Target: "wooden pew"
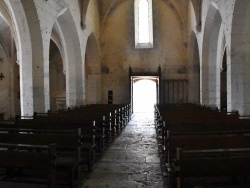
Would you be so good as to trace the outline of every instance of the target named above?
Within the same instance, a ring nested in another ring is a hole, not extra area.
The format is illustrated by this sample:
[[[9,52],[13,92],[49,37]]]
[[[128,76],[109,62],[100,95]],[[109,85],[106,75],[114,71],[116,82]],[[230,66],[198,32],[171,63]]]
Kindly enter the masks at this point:
[[[220,112],[216,109],[212,108],[189,104],[185,104],[181,105],[155,106],[155,119],[159,142],[162,142],[163,150],[165,153],[168,171],[170,172],[170,184],[173,184],[172,180],[176,178],[172,177],[176,169],[173,166],[173,162],[176,158],[176,148],[181,148],[184,150],[193,150],[216,149],[243,148],[242,147],[250,148],[250,120],[248,119],[243,120],[239,118],[237,113],[233,113],[229,115],[225,112]]]
[[[80,128],[82,129],[82,135],[84,135],[85,141],[86,142],[90,142],[94,145],[96,145],[97,152],[98,150],[100,155],[104,148],[104,143],[106,142],[108,133],[106,128],[106,124],[105,117],[101,116],[97,117],[97,121],[92,118],[87,118],[83,116],[76,114],[68,114],[54,113],[50,112],[48,113],[34,113],[34,117],[30,117],[27,122],[27,117],[24,118],[26,119],[22,119],[22,117],[17,117],[16,120],[16,124],[10,127],[12,127],[30,129],[59,129],[57,130]],[[0,125],[0,127],[4,127],[2,126]],[[3,126],[6,127],[8,126]]]
[[[91,117],[95,119],[100,115],[105,117],[107,124],[107,128],[109,131],[111,135],[110,136],[114,137],[116,134],[120,132],[122,127],[123,127],[125,120],[122,118],[125,117],[124,112],[120,109],[124,108],[120,105],[102,105],[98,104],[96,105],[88,105],[83,108],[81,108],[73,109],[64,113],[69,114],[77,114],[81,113],[82,116],[84,116],[89,119]]]
[[[250,148],[232,149],[224,149],[202,150],[186,150],[179,148],[177,150],[177,160],[175,164],[178,169],[176,172],[177,182],[177,188],[184,188],[185,186],[184,182],[185,178],[190,177],[219,177],[226,176],[230,177],[234,176],[248,176],[250,172]]]
[[[5,177],[1,177],[1,181],[24,181],[23,178],[19,179],[14,175],[16,175],[13,170],[17,168],[20,169],[26,169],[39,170],[46,171],[47,177],[43,182],[49,185],[47,186],[52,188],[56,187],[56,178],[55,174],[56,160],[56,144],[46,145],[36,145],[16,144],[4,143],[0,143],[0,168],[6,169]]]
[[[167,127],[164,121],[162,127],[162,128],[160,132],[159,131],[160,136],[163,146],[165,145],[164,142],[166,137],[168,137],[168,133],[171,132],[177,134],[179,131],[179,134],[192,134],[197,133],[195,134],[201,133],[205,134],[206,132],[213,133],[211,132],[217,133],[221,132],[222,133],[231,132],[235,134],[241,132],[249,132],[250,130],[250,123],[246,122],[219,122],[210,123],[206,122],[200,123],[193,123],[173,124],[169,124]]]
[[[166,151],[165,149],[166,165],[167,170],[169,173],[169,184],[172,185],[175,178],[174,173],[176,170],[173,164],[176,159],[176,150],[177,148],[181,148],[184,150],[197,150],[216,149],[220,149],[241,148],[250,148],[250,137],[248,132],[247,136],[235,134],[234,135],[231,131],[229,134],[220,132],[217,136],[216,133],[212,133],[210,136],[208,132],[207,135],[203,134],[199,135],[199,134],[195,135],[169,136],[166,140]]]
[[[159,110],[156,106],[156,121],[157,125],[156,126],[159,142],[164,142],[165,138],[167,135],[167,131],[170,130],[176,132],[188,132],[193,131],[191,132],[218,131],[229,131],[246,130],[250,130],[250,120],[240,120],[237,114],[233,115],[227,115],[227,113],[215,111],[213,110],[195,105],[190,105],[187,104],[178,106],[171,105],[167,105],[171,107],[164,116],[164,110],[162,116],[159,116]],[[164,146],[164,143],[161,144]]]
[[[179,136],[173,137],[175,136],[171,136],[168,138],[166,138],[166,149],[168,160],[169,165],[171,165],[176,156],[175,157],[176,148],[182,148],[186,150],[193,150],[212,149],[220,149],[241,148],[250,148],[250,135],[248,134],[247,136],[234,134],[226,135],[226,132],[223,136],[220,132],[218,135],[213,134],[209,135],[209,133],[206,135],[189,135]]]
[[[68,131],[67,135],[71,134],[72,129],[81,128],[81,144],[80,148],[81,152],[81,156],[79,164],[87,164],[89,171],[93,165],[94,161],[94,152],[96,148],[99,148],[101,154],[101,151],[108,139],[112,141],[122,130],[131,117],[131,105],[99,105],[101,107],[97,107],[98,105],[89,105],[88,110],[84,107],[77,108],[73,109],[69,109],[61,110],[55,113],[36,113],[31,117],[17,117],[15,124],[0,124],[0,134],[7,134],[11,135],[12,139],[3,136],[0,140],[3,139],[16,140],[16,143],[23,143],[25,139],[18,139],[17,136],[18,134],[22,133],[22,138],[24,134],[30,134],[29,136],[31,140],[35,139],[40,140],[46,138],[45,140],[52,140],[48,138],[52,135],[58,135],[62,136],[67,129]],[[66,151],[66,149],[63,149],[58,146],[58,153],[61,153],[61,151]],[[57,160],[58,165],[62,155],[60,155]],[[70,172],[72,178],[74,176],[74,172]],[[58,167],[59,169],[59,166],[63,167],[62,162]],[[71,187],[73,184],[73,179],[71,182]],[[92,152],[85,152],[85,148],[86,150]],[[38,141],[37,141],[33,142],[38,144]],[[69,164],[67,168],[70,169]]]
[[[69,176],[69,185],[74,188],[77,182],[78,170],[80,165],[87,165],[88,169],[90,170],[93,164],[93,149],[91,145],[87,145],[82,142],[83,137],[81,135],[81,129],[71,130],[66,130],[62,131],[62,130],[57,131],[53,130],[39,130],[39,132],[36,130],[32,131],[31,129],[27,130],[15,130],[13,129],[4,131],[2,128],[0,135],[0,143],[24,144],[45,145],[49,144],[54,143],[56,144],[57,154],[56,164],[57,172],[63,171],[68,172]]]
[[[78,116],[85,120],[83,121],[88,121],[92,120],[96,121],[96,131],[101,130],[98,132],[103,132],[102,129],[105,129],[105,135],[104,137],[110,139],[108,140],[113,140],[116,135],[118,135],[124,126],[124,124],[125,120],[123,120],[125,116],[125,112],[122,112],[122,105],[87,105],[83,107],[78,107],[74,109],[67,110],[59,113],[49,113],[49,116],[58,116],[56,117],[65,116],[77,117]]]
[[[35,124],[34,127],[36,129],[44,129],[67,130],[72,129],[81,128],[82,131],[81,134],[84,139],[83,143],[90,145],[92,145],[92,147],[98,147],[100,153],[102,149],[106,138],[105,133],[105,127],[102,128],[104,129],[96,134],[96,121],[92,119],[90,119],[86,120],[86,118],[81,116],[77,116],[60,114],[52,114],[54,115],[48,114],[36,114],[34,117]],[[98,123],[102,123],[104,122],[100,122]]]
[[[82,112],[87,113],[92,111],[102,113],[108,112],[109,113],[115,114],[116,117],[117,115],[117,120],[118,122],[118,119],[121,124],[120,126],[127,124],[131,117],[131,104],[111,104],[113,105],[107,104],[92,104],[90,105],[85,105],[84,107],[80,108],[73,109],[70,111],[77,112]]]

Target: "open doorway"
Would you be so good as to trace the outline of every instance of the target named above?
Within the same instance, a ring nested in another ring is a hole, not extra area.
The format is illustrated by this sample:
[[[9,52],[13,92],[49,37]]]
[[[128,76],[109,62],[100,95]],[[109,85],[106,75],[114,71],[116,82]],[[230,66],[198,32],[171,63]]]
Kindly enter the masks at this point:
[[[132,77],[132,94],[131,92],[132,97],[133,111],[135,113],[153,112],[154,110],[154,104],[158,103],[157,102],[158,91],[157,87],[158,83],[158,77],[142,76],[134,76],[136,77]]]

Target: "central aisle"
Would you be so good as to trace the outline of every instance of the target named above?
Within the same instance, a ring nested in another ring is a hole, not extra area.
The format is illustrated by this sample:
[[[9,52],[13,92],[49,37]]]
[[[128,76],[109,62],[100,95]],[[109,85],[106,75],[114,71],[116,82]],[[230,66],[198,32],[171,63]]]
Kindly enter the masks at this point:
[[[158,152],[158,149],[154,124],[154,118],[153,113],[137,113],[132,116],[132,119],[126,127],[121,134],[107,150],[102,158],[94,168],[88,179],[84,182],[83,187],[86,188],[90,188],[95,187],[100,188],[104,187],[115,188],[137,188],[144,187],[163,188],[164,186],[160,164],[160,160]]]

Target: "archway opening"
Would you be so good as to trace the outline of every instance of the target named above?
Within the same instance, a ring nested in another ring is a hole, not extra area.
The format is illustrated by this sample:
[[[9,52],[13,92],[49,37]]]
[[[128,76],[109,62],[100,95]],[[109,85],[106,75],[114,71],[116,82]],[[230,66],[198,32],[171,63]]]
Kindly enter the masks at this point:
[[[202,84],[200,85],[201,87],[201,104],[206,105],[213,106],[217,106],[217,92],[216,83],[219,83],[220,78],[219,74],[221,74],[217,70],[217,64],[218,60],[217,58],[220,51],[219,41],[221,41],[222,37],[221,32],[223,31],[221,26],[222,22],[222,18],[220,13],[218,9],[212,4],[211,3],[207,14],[205,27],[204,30],[204,34],[202,54],[202,59],[201,80]]]
[[[14,23],[12,26],[13,21],[9,14],[9,10],[6,4],[3,1],[0,5],[0,63],[0,119],[1,120],[15,119],[15,115],[21,115],[20,104],[20,86],[19,67],[17,59],[17,55],[16,36],[17,33],[13,33]]]
[[[133,111],[134,113],[138,113],[153,112],[154,110],[154,105],[156,104],[157,100],[157,79],[155,78],[149,78],[134,77],[133,80],[133,94],[132,92],[133,100]]]
[[[89,104],[97,104],[102,102],[101,93],[101,72],[100,59],[98,47],[96,39],[93,33],[89,36],[89,37],[87,42],[85,60],[85,83],[86,103]]]
[[[227,57],[226,48],[223,56],[222,67],[220,77],[220,96],[221,102],[220,100],[221,106],[221,110],[223,111],[227,111]]]
[[[50,65],[50,110],[55,111],[59,109],[66,108],[66,79],[65,75],[63,71],[63,62],[61,54],[56,44],[55,44],[52,39],[50,42],[50,53],[49,57]]]
[[[193,31],[190,38],[189,53],[189,81],[188,88],[189,86],[188,93],[189,94],[188,96],[189,102],[199,104],[200,102],[200,61],[198,44],[197,39]]]

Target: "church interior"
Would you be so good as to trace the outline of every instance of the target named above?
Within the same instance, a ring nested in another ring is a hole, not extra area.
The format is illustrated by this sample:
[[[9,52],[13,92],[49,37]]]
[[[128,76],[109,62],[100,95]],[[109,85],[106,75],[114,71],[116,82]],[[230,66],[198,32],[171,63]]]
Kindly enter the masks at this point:
[[[175,187],[179,188],[196,187],[250,187],[249,175],[250,171],[250,80],[250,67],[247,63],[250,58],[250,0],[0,0],[0,162],[0,187],[106,187]],[[32,177],[37,174],[45,177],[45,184]],[[34,180],[26,181],[15,177],[23,175]],[[61,183],[61,178],[67,182]]]

